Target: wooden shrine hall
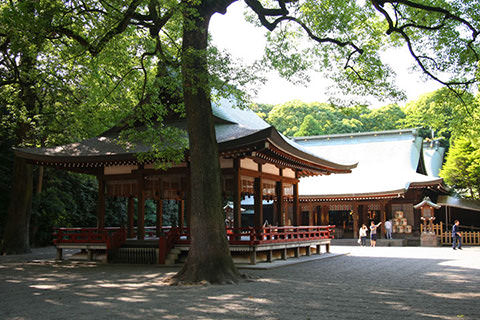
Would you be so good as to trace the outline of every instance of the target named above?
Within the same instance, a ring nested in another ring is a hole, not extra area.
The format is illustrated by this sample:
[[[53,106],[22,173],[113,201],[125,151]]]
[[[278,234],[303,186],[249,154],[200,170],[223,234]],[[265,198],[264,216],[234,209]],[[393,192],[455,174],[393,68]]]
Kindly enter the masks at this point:
[[[319,253],[321,243],[328,247],[331,236],[329,226],[301,226],[298,190],[299,178],[304,177],[350,172],[357,164],[339,164],[313,154],[285,137],[250,110],[236,108],[225,102],[213,108],[216,134],[219,151],[224,199],[233,201],[233,227],[225,230],[230,242],[231,251],[249,251],[251,263],[256,263],[256,251],[265,251],[266,260],[270,261],[276,257],[297,256],[302,253],[310,255],[310,246]],[[137,242],[137,247],[149,239],[154,239],[156,253],[151,254],[159,263],[174,262],[178,257],[169,258],[169,253],[179,246],[188,251],[189,238],[188,229],[190,212],[195,209],[189,204],[189,191],[191,187],[189,181],[189,161],[174,165],[167,170],[155,169],[153,163],[140,163],[137,157],[138,153],[150,151],[146,145],[139,145],[131,149],[125,149],[115,141],[126,126],[119,125],[99,136],[76,143],[48,148],[24,148],[15,150],[16,156],[26,159],[32,164],[52,167],[96,176],[98,181],[97,226],[90,228],[61,228],[57,231],[55,241],[61,258],[61,248],[79,248],[88,250],[90,259],[97,250],[105,250],[109,256],[133,241]],[[127,220],[126,228],[113,228],[105,225],[105,197],[122,197],[128,199]],[[161,200],[175,199],[180,202],[179,227],[163,226]],[[240,201],[247,196],[254,196],[254,226],[242,226]],[[157,202],[156,227],[145,227],[145,202],[148,198]],[[262,212],[262,204],[265,199],[274,201],[274,214],[272,224],[275,228],[264,225],[265,221]],[[185,128],[185,119],[175,119],[165,124]],[[138,205],[136,227],[134,222],[136,197]],[[187,151],[184,159],[189,159]]]

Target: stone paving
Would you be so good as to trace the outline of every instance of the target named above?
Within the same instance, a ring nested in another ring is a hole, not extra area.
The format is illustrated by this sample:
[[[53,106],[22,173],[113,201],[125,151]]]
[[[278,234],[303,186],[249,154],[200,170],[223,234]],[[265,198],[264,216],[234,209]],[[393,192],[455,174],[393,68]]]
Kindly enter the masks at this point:
[[[171,287],[161,282],[164,276],[178,270],[151,266],[56,263],[49,260],[55,254],[45,249],[37,254],[13,257],[0,257],[0,319],[221,319],[453,319],[480,319],[480,247],[472,247],[455,251],[450,248],[388,247],[343,247],[332,246],[332,252],[349,254],[268,270],[241,270],[255,278],[250,282],[243,282],[238,285]]]

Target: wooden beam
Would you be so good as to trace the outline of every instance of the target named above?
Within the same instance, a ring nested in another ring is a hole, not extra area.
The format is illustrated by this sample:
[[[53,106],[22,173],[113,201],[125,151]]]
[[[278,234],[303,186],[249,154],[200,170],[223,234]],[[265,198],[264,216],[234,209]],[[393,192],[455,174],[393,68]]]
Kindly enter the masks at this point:
[[[276,181],[276,202],[274,218],[274,225],[283,226],[285,225],[284,209],[283,196],[284,190],[282,181],[278,181],[277,183]]]
[[[97,210],[97,229],[102,230],[105,226],[105,182],[102,177],[97,177],[98,181],[98,189]]]
[[[178,203],[178,226],[182,228],[185,226],[184,223],[184,214],[185,204],[184,200],[179,200]]]
[[[159,237],[162,235],[163,217],[163,200],[157,200],[156,203],[156,236]]]
[[[380,227],[380,233],[379,235],[377,231],[379,238],[386,238],[385,234],[386,230],[384,226],[385,226],[386,218],[386,204],[385,202],[381,202],[380,211],[381,209],[380,215],[381,221],[382,223]]]
[[[299,226],[301,222],[300,215],[300,210],[298,188],[298,183],[294,183],[296,184],[293,184],[293,225],[295,226]],[[296,171],[296,177],[298,177],[298,171]]]
[[[293,178],[285,177],[268,173],[242,168],[239,169],[241,177],[242,176],[247,176],[255,178],[261,177],[261,178],[270,180],[281,181],[284,183],[287,183],[294,184],[299,182],[298,176],[297,178]]]
[[[233,187],[233,212],[234,228],[242,228],[241,217],[241,188],[240,165],[240,158],[235,158],[234,161]]]
[[[138,195],[137,197],[138,201],[137,206],[137,239],[140,240],[144,240],[145,236],[145,203],[144,178],[142,175],[138,180]]]
[[[359,234],[359,206],[357,202],[354,202],[352,206],[353,210],[353,230],[354,238],[358,238]]]
[[[129,238],[133,238],[134,236],[134,199],[133,197],[129,197],[128,199],[127,210],[127,237]]]
[[[262,227],[263,223],[263,191],[262,178],[255,178],[254,183],[254,221],[255,227],[256,229],[260,229]]]

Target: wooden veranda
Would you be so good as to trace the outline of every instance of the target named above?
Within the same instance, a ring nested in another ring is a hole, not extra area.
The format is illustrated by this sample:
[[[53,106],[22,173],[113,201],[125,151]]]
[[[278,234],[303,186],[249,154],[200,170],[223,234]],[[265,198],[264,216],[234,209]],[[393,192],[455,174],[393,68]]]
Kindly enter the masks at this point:
[[[333,237],[332,232],[334,226],[310,226],[290,227],[263,227],[259,229],[251,228],[226,228],[226,234],[231,252],[234,257],[248,257],[250,264],[256,264],[258,259],[270,262],[276,259],[281,259],[285,260],[289,257],[298,257],[302,255],[321,254],[321,246],[325,246],[324,252],[329,252],[330,242]],[[57,248],[57,259],[63,259],[63,249],[78,249],[86,251],[88,260],[94,260],[95,255],[103,254],[107,261],[115,260],[116,256],[123,254],[119,251],[128,242],[125,228],[105,228],[101,230],[94,228],[57,228],[54,234],[54,242]],[[155,227],[148,229],[147,236],[144,243],[150,243],[149,246],[134,246],[144,250],[132,250],[137,251],[136,255],[144,255],[149,257],[135,257],[139,261],[162,264],[172,264],[177,260],[179,255],[186,255],[190,246],[190,240],[189,229],[185,227],[161,227],[161,235],[157,238],[157,231]],[[175,247],[176,251],[172,252]]]

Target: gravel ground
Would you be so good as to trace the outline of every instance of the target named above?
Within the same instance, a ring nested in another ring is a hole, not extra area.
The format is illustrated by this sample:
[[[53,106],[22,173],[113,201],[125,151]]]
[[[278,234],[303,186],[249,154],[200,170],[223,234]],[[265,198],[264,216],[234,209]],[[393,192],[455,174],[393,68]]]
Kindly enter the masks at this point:
[[[365,248],[333,246],[333,252],[350,254],[268,270],[241,270],[255,278],[250,282],[243,282],[237,285],[170,287],[161,282],[165,276],[178,270],[155,266],[92,264],[68,262],[60,263],[52,262],[55,252],[53,248],[38,249],[27,255],[0,257],[0,319],[233,319],[413,319],[480,319],[480,248],[471,247],[455,251],[449,248],[389,247]]]

